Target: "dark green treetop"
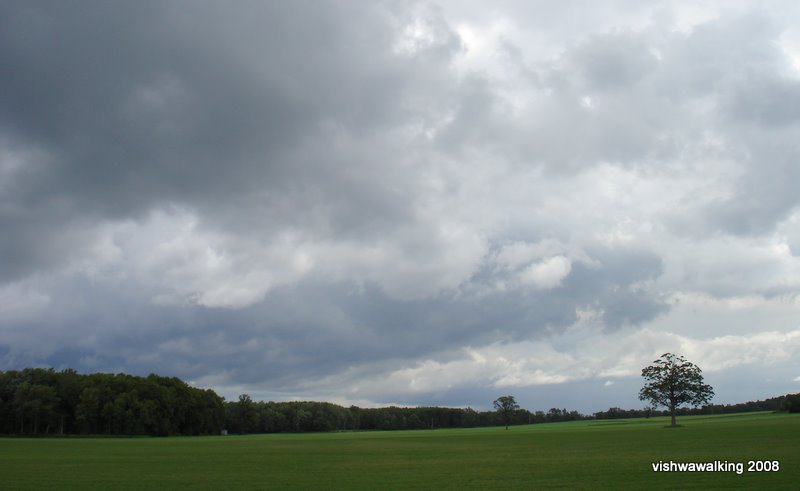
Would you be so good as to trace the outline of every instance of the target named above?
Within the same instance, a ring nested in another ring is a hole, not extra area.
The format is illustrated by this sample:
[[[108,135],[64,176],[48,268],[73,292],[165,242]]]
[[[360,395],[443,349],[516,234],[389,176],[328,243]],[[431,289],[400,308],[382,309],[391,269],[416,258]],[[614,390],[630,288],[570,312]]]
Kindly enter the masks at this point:
[[[696,407],[710,402],[714,395],[711,385],[704,384],[701,369],[681,356],[670,353],[665,353],[651,365],[642,369],[642,376],[646,382],[639,394],[639,400],[652,402],[654,406],[664,406],[669,409],[671,417],[671,425],[676,427],[676,408],[683,404],[690,404]]]

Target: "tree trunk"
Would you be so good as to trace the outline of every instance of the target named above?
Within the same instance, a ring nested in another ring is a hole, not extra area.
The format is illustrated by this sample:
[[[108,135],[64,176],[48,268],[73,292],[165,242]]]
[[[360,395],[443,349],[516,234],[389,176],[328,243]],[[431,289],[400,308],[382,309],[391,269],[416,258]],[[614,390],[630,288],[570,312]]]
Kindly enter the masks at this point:
[[[671,426],[673,427],[677,426],[676,423],[675,405],[671,405],[670,408],[671,422]]]

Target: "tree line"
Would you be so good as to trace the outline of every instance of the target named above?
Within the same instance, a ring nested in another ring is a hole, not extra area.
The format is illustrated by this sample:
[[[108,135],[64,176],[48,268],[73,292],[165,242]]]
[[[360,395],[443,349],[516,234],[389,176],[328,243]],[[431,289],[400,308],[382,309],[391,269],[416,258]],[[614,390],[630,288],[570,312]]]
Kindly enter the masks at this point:
[[[399,430],[476,427],[526,424],[587,419],[577,411],[553,408],[546,412],[538,411],[534,412],[516,408],[506,414],[495,411],[477,411],[471,408],[423,407],[402,407],[362,408],[355,406],[345,407],[325,402],[271,402],[255,401],[245,394],[236,401],[225,402],[225,427],[231,433],[315,432],[359,430]]]
[[[220,434],[222,430],[233,433],[315,432],[359,430],[393,430],[455,428],[525,424],[575,420],[588,418],[578,412],[555,408],[545,412],[515,408],[507,414],[463,408],[429,407],[393,407],[373,408],[347,407],[325,402],[274,402],[254,401],[245,393],[235,401],[226,401],[212,390],[195,388],[175,377],[164,377],[153,374],[143,377],[124,374],[80,374],[71,368],[61,371],[39,368],[27,368],[20,371],[15,370],[0,372],[0,434],[29,435],[147,435],[155,436]]]
[[[123,374],[80,374],[71,369],[60,371],[38,368],[27,368],[23,370],[0,372],[0,434],[29,435],[201,435],[219,434],[223,430],[233,433],[321,432],[330,431],[432,429],[514,425],[594,419],[610,419],[669,415],[667,410],[612,408],[589,415],[561,408],[552,408],[546,412],[521,409],[514,403],[500,404],[503,410],[479,411],[469,408],[423,407],[394,407],[373,408],[347,407],[325,402],[274,402],[254,401],[245,393],[234,401],[226,401],[212,390],[192,387],[179,379],[152,374],[146,377]],[[725,413],[770,410],[800,411],[800,393],[763,400],[731,405],[707,405],[701,408],[678,408],[678,415]]]
[[[723,414],[764,411],[775,411],[800,412],[800,394],[787,394],[787,395],[761,400],[732,404],[710,404],[699,407],[683,407],[675,410],[678,416],[696,415]],[[624,409],[617,407],[612,407],[607,410],[594,413],[594,419],[610,419],[639,418],[657,416],[669,416],[669,410],[656,410],[652,408],[636,409]]]
[[[78,374],[75,370],[69,369],[58,372],[51,369],[27,368],[20,371],[0,372],[0,433],[24,435],[81,434],[128,435],[188,435],[219,434],[224,425],[225,415],[224,400],[213,391],[194,388],[177,378],[162,377],[154,374],[144,377],[121,374]]]

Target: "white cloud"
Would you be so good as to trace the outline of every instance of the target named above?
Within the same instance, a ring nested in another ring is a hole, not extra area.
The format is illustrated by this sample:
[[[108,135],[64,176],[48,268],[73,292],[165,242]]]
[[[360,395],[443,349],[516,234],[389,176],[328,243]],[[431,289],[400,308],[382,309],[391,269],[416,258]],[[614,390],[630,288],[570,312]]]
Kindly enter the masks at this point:
[[[210,307],[239,308],[259,302],[274,287],[299,280],[313,267],[313,261],[296,242],[291,235],[280,235],[267,243],[249,240],[239,240],[221,233],[210,232],[201,227],[197,216],[186,210],[174,210],[170,212],[155,212],[141,222],[108,223],[98,230],[95,243],[88,249],[87,256],[76,262],[75,268],[92,277],[133,280],[154,291],[153,299],[156,303],[181,305],[194,304]]]
[[[442,361],[432,358],[419,361],[413,365],[395,369],[379,366],[353,368],[309,384],[310,391],[324,387],[349,386],[348,396],[380,401],[391,396],[433,393],[470,387],[499,388],[520,388],[596,379],[605,387],[613,386],[616,380],[640,376],[642,369],[666,351],[681,354],[701,368],[708,377],[733,368],[752,366],[784,366],[787,370],[797,366],[788,362],[800,358],[800,329],[784,332],[771,331],[738,336],[733,335],[708,338],[684,336],[650,329],[628,329],[623,332],[607,333],[591,327],[591,321],[573,327],[564,333],[545,340],[513,343],[496,343],[481,347],[468,347],[456,353],[441,354]],[[566,351],[556,346],[569,346]]]
[[[523,284],[530,285],[540,289],[550,289],[560,285],[562,281],[571,271],[571,262],[565,256],[555,256],[529,266],[520,272],[520,279]]]
[[[718,371],[743,365],[771,366],[784,363],[796,359],[800,356],[800,330],[785,332],[767,331],[744,336],[722,336],[707,340],[681,339],[681,352],[685,353],[688,359],[694,359],[703,360],[703,368],[708,371]]]

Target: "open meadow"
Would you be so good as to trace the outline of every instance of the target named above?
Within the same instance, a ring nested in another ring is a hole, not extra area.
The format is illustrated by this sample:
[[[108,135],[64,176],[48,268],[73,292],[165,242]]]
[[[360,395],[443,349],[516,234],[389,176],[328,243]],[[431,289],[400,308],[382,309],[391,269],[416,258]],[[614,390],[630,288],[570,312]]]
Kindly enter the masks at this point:
[[[494,428],[201,437],[142,438],[0,438],[0,489],[9,489],[491,489],[688,489],[796,489],[800,478],[800,414],[749,413],[732,415],[681,417],[678,429],[665,428],[669,418],[587,421]],[[653,472],[653,464],[661,461],[743,463],[743,472]]]

